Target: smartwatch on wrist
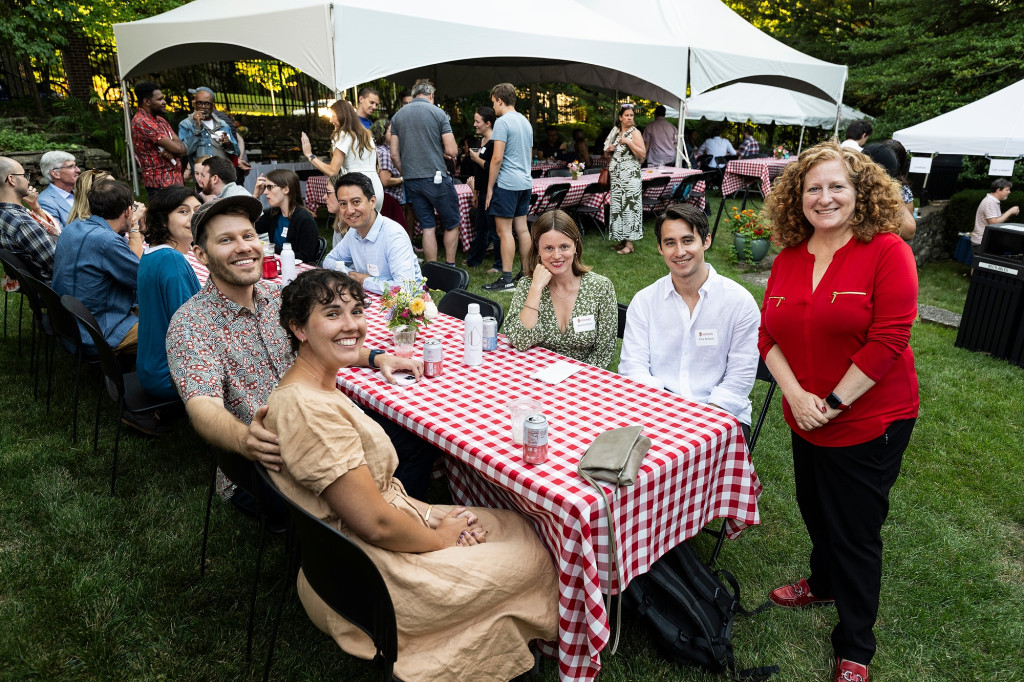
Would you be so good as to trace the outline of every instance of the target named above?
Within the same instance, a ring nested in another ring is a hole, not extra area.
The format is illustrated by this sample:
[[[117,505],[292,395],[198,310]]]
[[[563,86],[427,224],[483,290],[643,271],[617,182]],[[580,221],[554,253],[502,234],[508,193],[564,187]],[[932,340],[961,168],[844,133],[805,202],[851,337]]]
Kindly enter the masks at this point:
[[[833,392],[828,395],[825,399],[825,401],[832,409],[836,409],[842,411],[846,411],[850,409],[850,406],[843,404],[842,400]]]
[[[379,369],[375,362],[377,356],[381,355],[386,352],[382,350],[372,350],[369,352],[368,365],[370,368]]]
[[[317,158],[315,154],[310,154],[308,157],[309,160],[312,161],[316,159]]]

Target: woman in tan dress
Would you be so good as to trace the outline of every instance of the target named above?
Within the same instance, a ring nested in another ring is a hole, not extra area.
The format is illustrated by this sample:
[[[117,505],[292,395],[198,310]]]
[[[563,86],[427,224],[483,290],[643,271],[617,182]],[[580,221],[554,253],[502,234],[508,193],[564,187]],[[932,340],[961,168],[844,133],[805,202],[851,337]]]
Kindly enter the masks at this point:
[[[528,645],[534,639],[553,640],[557,637],[557,575],[551,559],[529,522],[514,512],[427,504],[407,496],[401,482],[391,477],[398,462],[395,450],[382,429],[336,388],[336,371],[357,361],[366,330],[361,286],[343,273],[317,269],[302,274],[282,292],[281,318],[297,358],[270,397],[267,425],[279,434],[284,467],[272,475],[284,494],[311,513],[338,529],[363,549],[382,573],[396,610],[399,652],[394,674],[404,680],[508,680],[531,669],[534,660]],[[353,656],[371,659],[376,652],[369,638],[323,603],[299,573],[299,596],[311,620]]]

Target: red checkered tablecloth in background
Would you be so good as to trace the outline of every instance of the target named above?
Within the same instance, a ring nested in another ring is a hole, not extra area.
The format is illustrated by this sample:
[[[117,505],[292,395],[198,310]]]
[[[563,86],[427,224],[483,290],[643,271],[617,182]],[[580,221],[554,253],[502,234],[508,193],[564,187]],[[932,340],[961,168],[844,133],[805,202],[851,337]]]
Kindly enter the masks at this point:
[[[768,158],[733,160],[727,164],[721,187],[723,196],[732,195],[741,189],[753,178],[760,181],[760,188],[762,196],[767,196],[771,189],[771,181],[775,179],[789,163],[795,161],[797,157],[793,156],[788,159],[778,159]]]
[[[370,407],[445,450],[452,494],[458,503],[518,510],[531,520],[552,555],[559,574],[559,638],[557,646],[560,680],[593,680],[601,668],[600,653],[609,640],[609,626],[601,593],[607,577],[607,525],[601,496],[576,474],[579,458],[598,434],[611,428],[641,423],[652,444],[635,484],[618,492],[606,485],[616,521],[617,542],[625,582],[647,571],[654,561],[717,517],[728,519],[731,537],[759,520],[757,501],[762,489],[743,440],[737,420],[722,412],[570,359],[584,369],[553,387],[527,377],[535,371],[564,358],[541,347],[518,353],[499,335],[498,351],[485,353],[483,366],[472,368],[462,365],[462,321],[442,315],[418,336],[415,356],[419,357],[426,338],[438,338],[444,343],[444,374],[404,388],[387,384],[378,372],[350,367],[339,371],[339,387],[361,404]],[[531,467],[522,461],[521,449],[512,444],[507,403],[517,397],[533,397],[542,403],[549,422],[549,460]],[[379,310],[379,298],[368,296],[366,345],[386,349],[391,343]]]
[[[697,169],[669,167],[656,167],[641,169],[641,180],[648,179],[662,175],[669,175],[670,179],[667,187],[663,189],[662,196],[670,196],[685,177],[702,172]],[[583,204],[601,209],[594,217],[603,224],[605,215],[604,209],[610,202],[610,193],[588,195],[583,202]],[[701,197],[691,199],[687,201],[701,208],[705,207],[706,200]],[[696,184],[691,191],[700,192],[705,192],[705,184],[702,180]]]
[[[191,251],[187,251],[185,255],[188,262],[194,271],[201,286],[205,286],[206,282],[209,277],[209,272],[208,268],[197,260]],[[296,267],[297,274],[317,267],[315,264],[298,263]],[[268,281],[277,284],[281,284],[281,277],[275,277],[267,280]]]
[[[470,220],[470,212],[472,191],[467,184],[454,184],[458,198],[460,215],[460,241],[464,251],[468,252],[472,243],[474,232],[473,226]],[[315,212],[319,207],[324,205],[323,198],[329,187],[326,176],[321,175],[308,177],[306,181],[305,201],[306,207]],[[421,230],[418,221],[414,228],[414,235],[420,234]]]

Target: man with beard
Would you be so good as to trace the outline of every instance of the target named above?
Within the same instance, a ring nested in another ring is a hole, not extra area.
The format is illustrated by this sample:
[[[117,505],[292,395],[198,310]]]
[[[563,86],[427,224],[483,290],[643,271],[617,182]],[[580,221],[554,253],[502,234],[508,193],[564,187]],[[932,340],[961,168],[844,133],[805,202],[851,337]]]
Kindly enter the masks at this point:
[[[167,353],[171,376],[196,431],[211,443],[278,471],[282,461],[276,435],[263,426],[267,397],[294,361],[287,335],[279,323],[280,286],[262,280],[262,247],[253,224],[263,211],[260,201],[250,196],[235,196],[205,203],[192,216],[193,254],[209,271],[209,278],[202,290],[179,308],[171,320],[167,336]],[[395,474],[409,491],[425,491],[437,450],[401,427],[368,411],[384,428],[396,446],[400,462]],[[395,370],[406,370],[420,377],[423,363],[363,348],[358,366],[380,369],[385,379],[394,384]],[[232,497],[235,488],[225,479],[218,487],[223,497]]]
[[[194,172],[197,158],[204,156],[217,157],[227,159],[235,166],[241,153],[241,149],[231,122],[226,116],[215,110],[215,99],[213,91],[204,86],[192,90],[194,112],[179,123],[178,133],[187,150],[188,161]]]
[[[240,195],[252,196],[247,190],[236,183],[236,170],[229,160],[219,157],[210,157],[196,164],[196,183],[208,200]]]
[[[42,224],[35,219],[21,202],[29,193],[30,184],[25,170],[20,163],[10,158],[0,156],[0,248],[9,251],[23,261],[26,267],[31,269],[30,274],[47,283],[51,281],[56,238],[50,235]]]
[[[186,155],[186,148],[164,117],[166,109],[166,101],[164,95],[155,83],[146,81],[136,85],[134,89],[139,108],[131,122],[131,136],[135,154],[143,174],[143,184],[150,196],[160,189],[172,185],[183,185],[182,168],[179,158]]]

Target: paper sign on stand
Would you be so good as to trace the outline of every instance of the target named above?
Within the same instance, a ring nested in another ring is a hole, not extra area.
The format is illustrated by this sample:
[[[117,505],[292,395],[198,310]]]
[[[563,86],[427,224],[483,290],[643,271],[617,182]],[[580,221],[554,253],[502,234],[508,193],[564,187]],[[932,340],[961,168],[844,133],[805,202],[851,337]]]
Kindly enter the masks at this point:
[[[932,162],[932,157],[928,156],[920,156],[918,157],[912,157],[910,163],[909,172],[914,173],[921,173],[926,174],[930,173]]]
[[[993,176],[1003,176],[1010,177],[1013,175],[1015,160],[1013,159],[990,159],[990,163],[988,175]]]

